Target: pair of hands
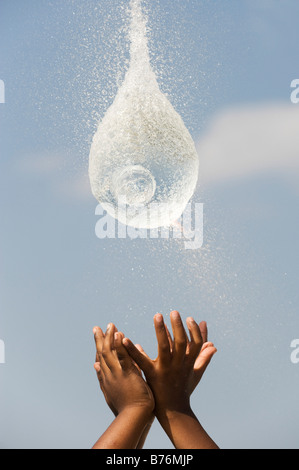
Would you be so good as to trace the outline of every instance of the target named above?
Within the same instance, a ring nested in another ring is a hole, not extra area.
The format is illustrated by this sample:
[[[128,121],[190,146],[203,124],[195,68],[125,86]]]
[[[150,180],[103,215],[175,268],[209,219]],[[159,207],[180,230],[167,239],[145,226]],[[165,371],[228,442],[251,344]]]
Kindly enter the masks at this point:
[[[205,322],[197,324],[193,318],[188,317],[186,321],[190,337],[188,336],[178,311],[172,311],[170,317],[173,335],[171,335],[161,314],[154,315],[154,323],[158,346],[158,355],[155,360],[151,360],[140,345],[135,345],[118,330],[113,323],[109,324],[105,334],[98,326],[93,329],[96,346],[96,361],[94,365],[99,381],[101,389],[108,405],[116,416],[128,409],[141,409],[148,413],[149,419],[155,414],[159,420],[162,415],[171,418],[171,413],[188,413],[190,409],[190,397],[202,377],[216,350],[213,343],[207,341],[207,326]]]

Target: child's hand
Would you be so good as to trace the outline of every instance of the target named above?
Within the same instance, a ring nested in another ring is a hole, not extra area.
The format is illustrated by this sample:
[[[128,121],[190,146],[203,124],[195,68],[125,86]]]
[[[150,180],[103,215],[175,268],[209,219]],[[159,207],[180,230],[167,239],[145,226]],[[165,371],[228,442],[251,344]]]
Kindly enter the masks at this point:
[[[212,342],[208,342],[208,333],[207,326],[206,322],[203,321],[198,324],[203,342],[203,344],[198,356],[195,361],[192,374],[191,375],[189,384],[190,390],[190,396],[197,386],[200,381],[212,358],[217,351],[217,350]],[[171,343],[172,345],[172,340],[168,332]],[[167,328],[165,324],[166,330]]]
[[[123,334],[118,332],[113,324],[110,324],[105,336],[100,328],[96,327],[94,331],[97,353],[97,361],[95,365],[100,385],[108,405],[116,416],[125,409],[132,408],[137,408],[142,409],[151,414],[154,408],[154,400],[153,395],[149,387],[143,379],[140,371],[129,355],[122,343],[123,338]]]
[[[179,313],[174,311],[170,316],[173,333],[173,340],[171,337],[161,315],[155,315],[154,320],[156,333],[158,344],[158,356],[156,360],[151,360],[140,347],[136,348],[130,340],[126,338],[122,341],[132,358],[144,372],[148,383],[152,390],[154,395],[156,405],[155,412],[157,416],[161,413],[165,413],[173,411],[183,412],[190,411],[190,397],[201,378],[207,366],[216,350],[212,343],[207,343],[207,328],[204,322],[200,324],[201,328],[191,317],[187,318],[187,324],[190,335],[190,341],[183,326]]]

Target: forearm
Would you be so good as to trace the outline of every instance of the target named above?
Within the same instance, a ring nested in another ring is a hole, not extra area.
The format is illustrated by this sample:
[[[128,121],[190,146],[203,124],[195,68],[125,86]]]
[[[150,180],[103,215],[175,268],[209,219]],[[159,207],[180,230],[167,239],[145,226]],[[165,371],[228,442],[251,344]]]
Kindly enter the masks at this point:
[[[147,424],[144,429],[139,441],[136,447],[136,449],[142,449],[145,443],[147,437],[152,425],[156,415],[152,414]]]
[[[140,408],[129,408],[124,410],[120,413],[118,415],[109,427],[95,444],[92,449],[136,449],[148,425],[151,418],[151,414],[150,412],[139,407]]]
[[[157,417],[161,425],[176,449],[218,449],[218,447],[203,428],[190,408],[183,411],[162,411],[157,413]]]

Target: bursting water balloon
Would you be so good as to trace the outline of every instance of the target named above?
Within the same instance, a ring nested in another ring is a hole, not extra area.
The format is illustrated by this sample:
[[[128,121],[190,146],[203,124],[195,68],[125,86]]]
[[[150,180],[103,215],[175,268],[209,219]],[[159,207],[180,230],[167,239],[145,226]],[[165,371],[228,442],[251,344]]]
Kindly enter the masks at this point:
[[[155,74],[150,63],[146,31],[146,19],[142,12],[140,0],[131,0],[130,51],[130,65],[113,103],[104,116],[93,139],[89,161],[89,175],[92,193],[106,211],[122,223],[138,228],[153,228],[172,225],[181,215],[194,192],[198,178],[199,161],[194,143],[181,117],[175,110],[165,95],[160,91]]]

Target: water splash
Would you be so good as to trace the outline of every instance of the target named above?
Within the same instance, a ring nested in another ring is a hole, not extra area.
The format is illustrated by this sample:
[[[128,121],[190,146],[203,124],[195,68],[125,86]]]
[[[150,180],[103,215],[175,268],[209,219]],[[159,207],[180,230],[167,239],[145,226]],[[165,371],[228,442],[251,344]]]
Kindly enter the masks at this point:
[[[199,162],[194,143],[181,117],[175,110],[165,95],[161,92],[154,72],[150,63],[147,35],[147,20],[142,11],[140,0],[131,0],[131,21],[129,33],[130,45],[130,65],[123,83],[120,87],[113,103],[106,113],[93,139],[89,162],[89,174],[92,193],[108,213],[125,224],[140,228],[153,228],[170,225],[180,217],[193,194],[197,183]]]

